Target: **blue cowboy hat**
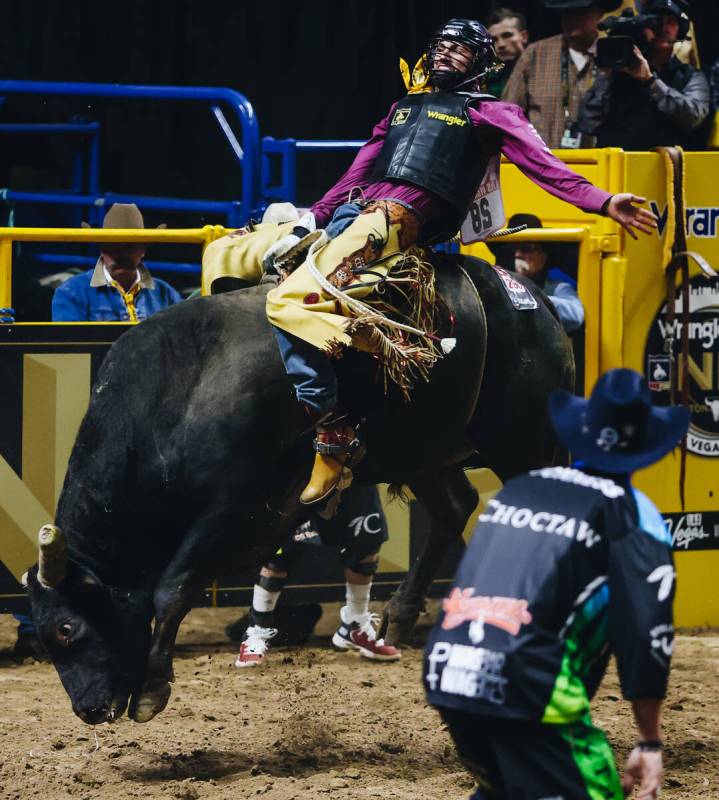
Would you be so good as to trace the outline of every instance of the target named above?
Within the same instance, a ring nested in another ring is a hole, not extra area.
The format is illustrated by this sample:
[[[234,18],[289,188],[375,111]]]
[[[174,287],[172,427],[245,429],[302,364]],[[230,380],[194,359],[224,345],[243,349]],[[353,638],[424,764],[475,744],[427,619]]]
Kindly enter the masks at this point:
[[[549,413],[558,438],[571,452],[574,458],[582,461],[589,467],[612,474],[629,473],[654,463],[676,446],[686,433],[690,419],[689,410],[681,406],[653,407],[649,389],[643,377],[635,371],[627,369],[612,369],[599,378],[588,401],[563,390],[555,391],[549,399]]]

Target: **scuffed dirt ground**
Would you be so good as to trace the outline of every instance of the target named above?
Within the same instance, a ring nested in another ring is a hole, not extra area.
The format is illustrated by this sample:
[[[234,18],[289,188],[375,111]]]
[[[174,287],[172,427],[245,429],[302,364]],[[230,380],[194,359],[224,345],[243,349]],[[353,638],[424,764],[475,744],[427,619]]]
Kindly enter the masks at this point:
[[[223,626],[237,615],[233,609],[193,611],[183,627],[175,665],[177,678],[168,710],[144,727],[124,719],[114,725],[90,728],[75,718],[53,668],[27,660],[18,666],[7,656],[14,639],[14,620],[0,615],[0,800],[82,798],[106,800],[175,798],[179,800],[261,797],[265,800],[298,800],[306,798],[409,800],[451,800],[468,797],[473,784],[456,760],[451,743],[434,712],[425,706],[419,681],[421,652],[409,650],[400,664],[375,664],[329,649],[327,639],[317,638],[311,647],[275,651],[264,669],[234,669],[234,647],[224,639]],[[664,798],[719,799],[719,634],[703,633],[679,637],[666,721],[668,747]],[[612,675],[599,691],[594,719],[606,729],[622,760],[634,740],[630,710],[620,699],[616,680]],[[328,607],[317,631],[327,636],[333,629],[338,607]]]

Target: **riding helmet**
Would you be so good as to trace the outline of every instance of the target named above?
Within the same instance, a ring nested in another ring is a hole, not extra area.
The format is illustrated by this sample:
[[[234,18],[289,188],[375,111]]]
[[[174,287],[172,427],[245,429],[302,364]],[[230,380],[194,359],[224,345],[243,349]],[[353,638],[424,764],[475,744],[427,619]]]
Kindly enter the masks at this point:
[[[438,29],[431,38],[428,49],[429,70],[431,83],[437,88],[448,90],[456,89],[466,84],[472,84],[497,67],[498,61],[491,36],[484,25],[475,20],[458,18],[453,18]],[[474,56],[468,69],[435,69],[435,57],[441,42],[455,42],[469,48]]]

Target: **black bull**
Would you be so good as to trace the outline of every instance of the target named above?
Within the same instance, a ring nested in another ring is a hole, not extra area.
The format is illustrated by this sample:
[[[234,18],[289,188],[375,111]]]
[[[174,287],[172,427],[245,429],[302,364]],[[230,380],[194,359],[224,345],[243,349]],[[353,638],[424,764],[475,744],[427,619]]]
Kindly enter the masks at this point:
[[[294,396],[265,317],[262,286],[176,305],[125,334],[111,349],[101,369],[73,450],[55,519],[62,533],[51,530],[38,567],[29,571],[28,586],[35,622],[77,713],[87,723],[107,722],[123,714],[129,700],[129,716],[145,722],[164,709],[169,697],[175,636],[198,591],[216,577],[261,564],[303,519],[298,497],[310,470],[312,431]],[[367,455],[356,471],[356,481],[407,484],[429,512],[433,535],[389,606],[389,637],[396,639],[412,626],[443,552],[459,537],[478,499],[460,464],[474,447],[481,454],[475,463],[491,467],[502,479],[551,462],[556,444],[546,416],[546,399],[553,388],[573,386],[574,370],[570,345],[553,311],[535,288],[539,310],[514,312],[495,272],[474,258],[440,257],[437,286],[456,317],[457,348],[432,369],[430,382],[417,385],[408,404],[393,390],[384,398],[373,380],[370,394],[360,392],[357,374],[374,374],[374,360],[354,353],[337,363],[354,378],[345,382],[344,406],[362,404]],[[471,280],[457,269],[459,258]]]

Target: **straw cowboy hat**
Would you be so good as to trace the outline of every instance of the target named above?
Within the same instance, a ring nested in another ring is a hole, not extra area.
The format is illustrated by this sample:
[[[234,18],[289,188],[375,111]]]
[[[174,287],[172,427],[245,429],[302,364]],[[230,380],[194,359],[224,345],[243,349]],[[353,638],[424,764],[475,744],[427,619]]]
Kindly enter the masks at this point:
[[[114,203],[110,207],[105,215],[102,226],[105,229],[145,229],[144,219],[137,205],[133,204]],[[93,227],[85,221],[80,224],[84,229]],[[161,230],[168,226],[164,223],[157,226]]]

